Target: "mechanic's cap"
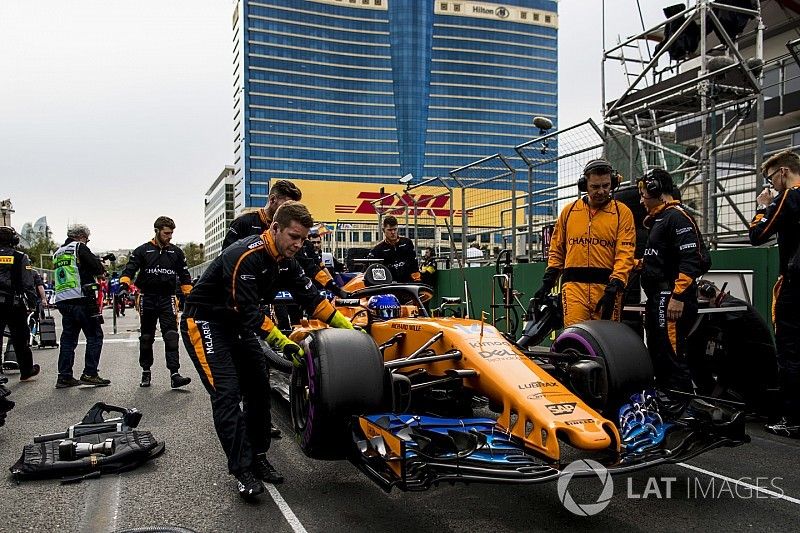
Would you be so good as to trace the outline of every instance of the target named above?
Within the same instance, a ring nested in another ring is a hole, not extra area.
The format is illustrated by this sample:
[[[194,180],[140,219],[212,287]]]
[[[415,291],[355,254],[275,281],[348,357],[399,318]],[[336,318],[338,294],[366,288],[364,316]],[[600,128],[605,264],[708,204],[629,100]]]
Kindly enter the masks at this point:
[[[400,315],[400,311],[401,307],[398,298],[392,294],[381,294],[370,297],[367,303],[368,309],[372,312],[375,317],[383,319],[398,318]]]

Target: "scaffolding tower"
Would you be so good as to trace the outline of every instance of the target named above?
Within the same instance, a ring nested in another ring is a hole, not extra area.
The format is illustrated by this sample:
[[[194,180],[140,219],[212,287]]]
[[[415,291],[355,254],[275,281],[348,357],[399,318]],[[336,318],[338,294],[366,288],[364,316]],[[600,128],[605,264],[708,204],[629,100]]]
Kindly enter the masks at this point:
[[[751,2],[752,9],[741,7],[742,2],[727,3],[723,0],[694,0],[694,4],[679,11],[673,6],[671,15],[658,25],[623,40],[603,52],[602,69],[604,124],[608,137],[628,138],[628,152],[625,156],[629,178],[633,179],[654,167],[665,168],[675,177],[684,198],[695,196],[694,213],[702,219],[702,229],[711,247],[717,247],[722,237],[740,236],[750,219],[740,207],[745,195],[752,202],[752,192],[758,189],[757,175],[764,152],[764,100],[762,92],[763,70],[763,24],[760,1]],[[611,101],[606,100],[607,71],[610,61],[618,64],[629,84],[620,97]],[[735,13],[749,20],[747,27],[753,29],[739,36],[731,34],[721,20]],[[755,38],[755,57],[744,58],[737,43],[744,37]],[[667,55],[676,56],[677,47],[698,37],[697,51],[690,50],[682,57],[671,57],[666,67],[662,66]],[[756,144],[744,161],[731,155],[746,137]],[[718,213],[722,205],[744,224],[734,226],[720,221]],[[676,138],[676,130],[693,130],[691,141],[683,144]],[[728,163],[721,173],[717,163],[724,154]],[[744,132],[743,124],[752,122],[755,126]],[[652,41],[661,41],[654,51],[649,48]],[[735,191],[727,185],[737,178]]]

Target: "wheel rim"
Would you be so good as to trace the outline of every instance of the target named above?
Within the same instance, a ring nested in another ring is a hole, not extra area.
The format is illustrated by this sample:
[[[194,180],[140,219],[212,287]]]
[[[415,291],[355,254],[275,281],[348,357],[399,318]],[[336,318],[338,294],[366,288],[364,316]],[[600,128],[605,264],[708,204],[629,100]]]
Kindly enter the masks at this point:
[[[307,427],[308,417],[308,409],[310,401],[309,395],[310,393],[308,373],[305,359],[299,367],[298,366],[292,374],[290,392],[290,402],[293,421],[295,426],[295,430],[299,433],[303,433]]]

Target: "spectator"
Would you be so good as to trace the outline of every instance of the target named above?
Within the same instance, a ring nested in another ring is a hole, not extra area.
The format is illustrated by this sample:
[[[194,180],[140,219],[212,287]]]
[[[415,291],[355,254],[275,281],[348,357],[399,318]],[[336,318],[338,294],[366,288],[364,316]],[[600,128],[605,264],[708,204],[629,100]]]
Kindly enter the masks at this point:
[[[88,227],[82,224],[75,224],[68,228],[66,241],[54,254],[53,260],[55,268],[55,304],[62,316],[62,329],[58,365],[58,377],[55,388],[66,388],[83,384],[99,386],[110,385],[110,380],[99,377],[98,368],[103,344],[102,315],[97,305],[96,294],[97,286],[95,277],[103,276],[105,270],[99,259],[91,251],[88,246],[90,232]],[[73,377],[74,358],[79,336],[82,330],[86,338],[85,366],[79,381]]]
[[[422,258],[421,259],[421,265],[420,269],[421,275],[421,282],[426,285],[433,287],[435,278],[435,274],[437,270],[436,265],[436,261],[434,255],[434,249],[430,247],[424,249]]]
[[[478,267],[482,266],[482,262],[484,258],[483,252],[480,248],[479,242],[471,242],[466,252],[466,258],[468,267]]]
[[[762,169],[767,184],[778,192],[775,196],[767,186],[756,198],[757,208],[749,230],[750,242],[754,245],[765,244],[776,232],[779,254],[779,275],[773,290],[773,318],[779,370],[779,378],[782,397],[781,416],[778,422],[766,425],[766,430],[777,435],[800,438],[800,232],[797,227],[800,222],[800,155],[787,150],[774,155],[763,162]]]

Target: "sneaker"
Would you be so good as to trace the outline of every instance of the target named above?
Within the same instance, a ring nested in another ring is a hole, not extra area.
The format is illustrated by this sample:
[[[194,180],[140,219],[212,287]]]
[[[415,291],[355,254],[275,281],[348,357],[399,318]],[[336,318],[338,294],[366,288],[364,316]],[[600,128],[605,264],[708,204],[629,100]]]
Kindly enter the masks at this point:
[[[270,427],[269,429],[271,438],[281,438],[282,434],[280,429],[279,429],[271,423],[270,422]]]
[[[36,364],[35,363],[32,367],[31,372],[28,374],[23,375],[22,373],[20,374],[19,379],[22,382],[28,381],[32,378],[40,373],[40,365]]]
[[[151,384],[151,371],[149,370],[143,370],[140,383],[140,387],[149,387]]]
[[[58,377],[55,388],[59,389],[77,386],[81,385],[81,381],[71,376],[67,378]]]
[[[764,425],[764,429],[768,432],[780,436],[795,438],[800,438],[800,425],[799,425],[787,416],[782,416],[776,423]]]
[[[80,382],[81,384],[97,386],[106,386],[110,385],[111,381],[107,379],[102,378],[98,375],[93,376],[89,376],[83,373],[80,378]]]
[[[250,499],[264,492],[265,488],[262,482],[254,477],[253,473],[246,471],[236,476],[238,483],[238,494],[245,499]]]
[[[256,454],[253,466],[253,470],[257,478],[265,482],[276,484],[282,483],[284,481],[284,477],[273,467],[267,459],[265,453]]]
[[[171,374],[171,388],[176,389],[187,385],[191,382],[191,378],[182,376],[177,372]]]

